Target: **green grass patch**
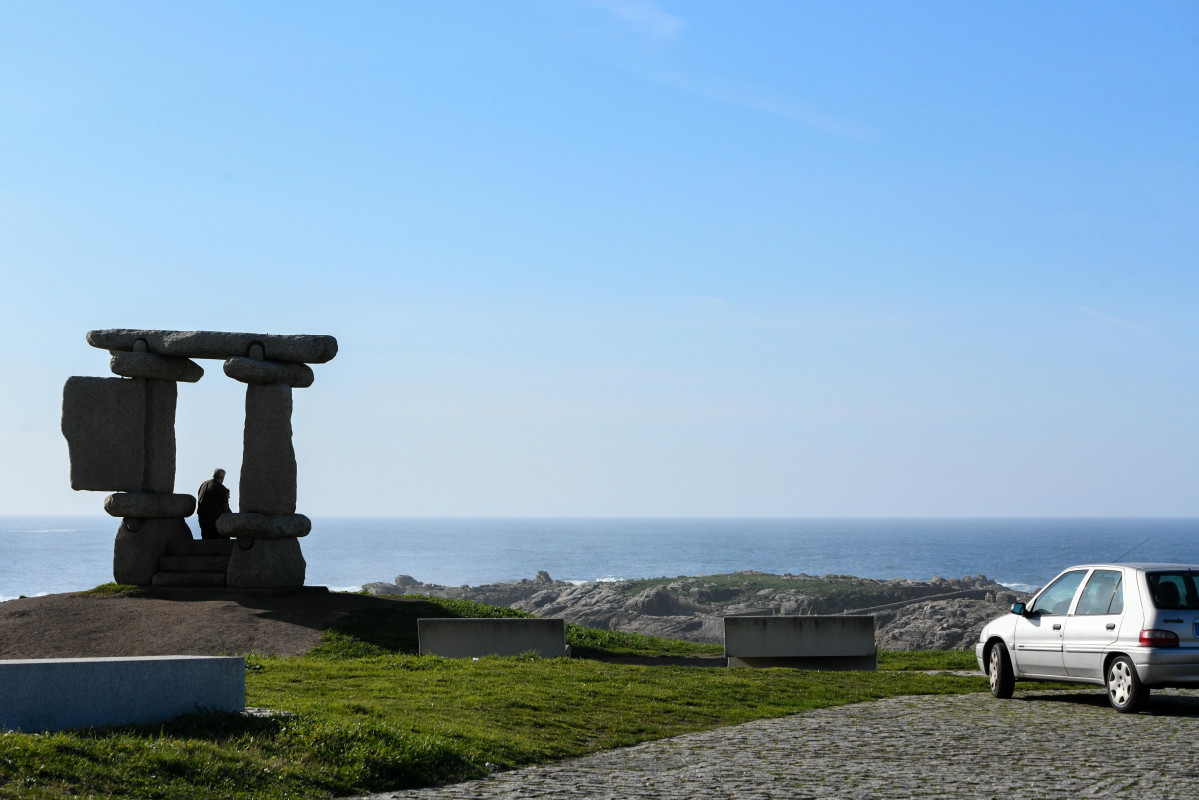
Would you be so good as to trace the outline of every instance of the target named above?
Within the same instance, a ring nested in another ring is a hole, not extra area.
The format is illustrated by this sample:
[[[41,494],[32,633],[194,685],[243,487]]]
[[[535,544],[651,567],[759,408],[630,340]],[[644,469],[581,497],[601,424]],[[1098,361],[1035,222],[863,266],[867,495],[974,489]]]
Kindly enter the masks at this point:
[[[531,614],[513,609],[491,606],[464,600],[413,595],[406,596],[389,608],[367,609],[351,613],[325,631],[322,641],[311,653],[316,657],[357,658],[398,654],[416,654],[418,650],[417,620],[421,618],[532,618]],[[593,629],[566,623],[566,640],[576,657],[632,656],[693,656],[723,653],[722,645],[705,645],[621,631]]]
[[[114,582],[104,583],[89,590],[84,591],[83,594],[99,596],[115,596],[119,595],[138,596],[145,593],[143,587],[132,585],[119,584]]]
[[[394,655],[368,658],[252,658],[247,677],[247,703],[295,712],[297,717],[253,720],[230,715],[193,716],[165,725],[40,735],[0,735],[0,798],[101,797],[132,798],[314,798],[380,791],[484,776],[487,762],[506,768],[573,756],[678,734],[811,709],[904,694],[936,694],[981,691],[983,679],[900,672],[813,673],[788,670],[734,670],[616,665],[590,660],[485,658],[475,661]]]
[[[247,705],[290,711],[291,715],[258,720],[223,714],[194,715],[160,726],[136,726],[39,735],[0,734],[0,798],[114,797],[170,800],[326,798],[442,783],[487,775],[489,763],[508,768],[586,754],[599,750],[812,709],[899,695],[964,693],[985,690],[984,678],[928,674],[919,670],[961,668],[967,653],[884,653],[879,672],[817,673],[783,669],[764,670],[622,665],[587,659],[494,658],[450,659],[416,656],[416,618],[434,616],[528,616],[519,612],[461,601],[423,597],[349,615],[330,629],[314,654],[301,658],[247,657]],[[654,656],[718,653],[722,648],[568,625],[567,636],[577,654]]]
[[[878,664],[880,669],[893,670],[921,670],[978,671],[977,661],[972,650],[951,650],[945,651],[923,650],[921,651],[880,651]]]

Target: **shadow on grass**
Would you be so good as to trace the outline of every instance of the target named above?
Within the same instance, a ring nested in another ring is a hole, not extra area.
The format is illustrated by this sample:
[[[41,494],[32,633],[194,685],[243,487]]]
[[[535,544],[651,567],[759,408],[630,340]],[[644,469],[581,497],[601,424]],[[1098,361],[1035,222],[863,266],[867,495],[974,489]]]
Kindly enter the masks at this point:
[[[320,644],[311,651],[311,655],[344,658],[356,658],[395,654],[418,654],[417,620],[423,618],[530,617],[525,612],[473,603],[468,601],[439,599],[433,600],[407,597],[391,603],[391,607],[361,609],[348,614],[328,627]]]

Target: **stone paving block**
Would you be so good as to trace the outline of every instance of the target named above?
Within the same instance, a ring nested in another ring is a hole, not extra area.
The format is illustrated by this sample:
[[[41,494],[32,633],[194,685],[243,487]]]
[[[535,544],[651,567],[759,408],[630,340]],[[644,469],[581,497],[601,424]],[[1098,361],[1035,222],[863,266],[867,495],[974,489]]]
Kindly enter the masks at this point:
[[[498,773],[488,778],[439,787],[374,794],[354,800],[453,800],[530,797],[683,800],[689,798],[846,798],[868,800],[959,800],[963,798],[1192,798],[1199,790],[1199,775],[1193,759],[1194,730],[1199,721],[1199,694],[1194,689],[1153,692],[1148,713],[1121,716],[1111,709],[1101,687],[1083,687],[1073,692],[1021,691],[1013,700],[997,701],[984,692],[953,696],[899,697],[764,720],[602,752],[586,757]]]
[[[119,491],[142,491],[144,470],[146,393],[143,381],[117,378],[70,377],[64,386],[61,430],[68,443],[70,462],[70,485],[76,490]]]
[[[295,514],[297,467],[292,440],[292,388],[282,384],[248,384],[246,391],[246,409],[243,442],[243,457],[239,483],[239,511],[281,515]]]

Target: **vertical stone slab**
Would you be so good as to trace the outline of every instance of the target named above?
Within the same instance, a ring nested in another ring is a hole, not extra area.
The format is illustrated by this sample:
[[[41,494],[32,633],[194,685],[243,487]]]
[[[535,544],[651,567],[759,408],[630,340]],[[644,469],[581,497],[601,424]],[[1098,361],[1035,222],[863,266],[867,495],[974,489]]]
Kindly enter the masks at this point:
[[[296,482],[297,468],[292,439],[291,415],[292,411],[292,388],[284,384],[248,385],[246,393],[246,411],[243,442],[243,456],[240,476],[238,506],[240,511],[280,515],[294,514],[296,507]]]
[[[226,585],[235,588],[287,588],[303,586],[307,566],[297,539],[257,539],[244,537],[238,539],[233,549],[226,575]]]
[[[118,491],[141,491],[143,483],[146,421],[146,391],[143,379],[70,377],[64,385],[61,429],[69,448],[71,488],[77,490]]]
[[[175,423],[178,389],[176,381],[145,379],[145,430],[144,434],[145,450],[144,468],[141,491],[168,494],[173,493],[176,467],[176,448]]]
[[[116,583],[148,586],[152,584],[153,575],[158,571],[159,560],[166,552],[167,543],[173,541],[192,540],[192,533],[182,518],[164,518],[160,519],[123,520],[117,533],[114,548],[113,572]],[[135,531],[131,525],[137,526]]]

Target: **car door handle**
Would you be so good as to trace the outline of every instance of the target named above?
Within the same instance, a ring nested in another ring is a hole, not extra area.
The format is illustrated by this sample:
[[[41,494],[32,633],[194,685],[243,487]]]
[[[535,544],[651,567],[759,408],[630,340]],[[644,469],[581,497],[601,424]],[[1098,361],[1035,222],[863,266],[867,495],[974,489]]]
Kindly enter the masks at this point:
[[[1105,626],[1107,630],[1114,630],[1116,627],[1115,623],[1109,623]]]
[[[1058,624],[1053,624],[1052,627],[1053,630],[1059,630],[1061,629],[1061,625],[1060,623]]]

